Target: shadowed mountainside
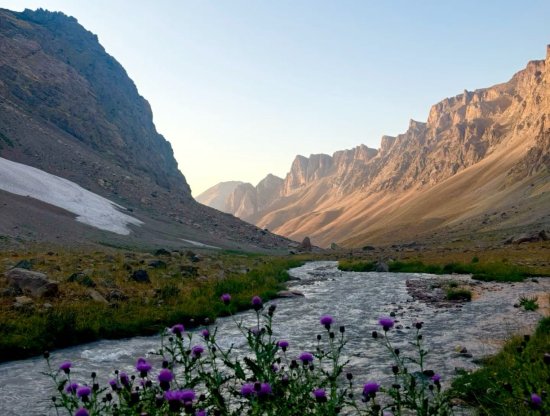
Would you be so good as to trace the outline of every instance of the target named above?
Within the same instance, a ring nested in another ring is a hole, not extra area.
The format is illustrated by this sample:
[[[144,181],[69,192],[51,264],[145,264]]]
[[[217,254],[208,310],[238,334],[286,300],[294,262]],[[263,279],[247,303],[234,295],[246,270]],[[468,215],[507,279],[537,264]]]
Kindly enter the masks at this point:
[[[123,68],[99,43],[97,37],[83,28],[76,20],[61,13],[41,10],[18,12],[0,9],[0,157],[35,167],[76,183],[127,208],[146,224],[136,228],[126,240],[76,224],[70,225],[75,233],[53,225],[61,217],[49,218],[52,212],[58,213],[59,209],[44,209],[44,204],[0,193],[2,216],[0,233],[3,237],[27,241],[116,241],[121,244],[148,244],[153,242],[181,244],[180,238],[197,240],[218,246],[236,248],[287,248],[288,241],[195,202],[184,177],[179,170],[170,145],[154,128],[151,109]],[[20,209],[26,203],[34,214],[31,219],[25,218]]]

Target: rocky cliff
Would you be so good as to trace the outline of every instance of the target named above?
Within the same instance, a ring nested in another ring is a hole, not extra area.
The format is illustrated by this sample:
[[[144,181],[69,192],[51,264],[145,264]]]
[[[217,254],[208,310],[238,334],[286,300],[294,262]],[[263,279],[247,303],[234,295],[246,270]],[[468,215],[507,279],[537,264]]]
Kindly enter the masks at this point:
[[[550,227],[550,217],[544,207],[550,205],[550,46],[545,60],[530,61],[526,68],[513,76],[508,82],[447,98],[431,107],[427,122],[410,121],[407,131],[395,137],[383,136],[378,150],[362,146],[328,155],[297,156],[286,177],[280,197],[250,219],[257,225],[300,240],[305,236],[312,236],[315,244],[328,245],[333,241],[350,245],[422,238],[439,233],[481,231],[489,233],[520,227]]]
[[[57,12],[25,10],[21,13],[0,9],[0,157],[25,164],[72,181],[133,211],[145,224],[131,236],[141,236],[159,242],[170,240],[175,245],[182,237],[224,246],[261,247],[287,247],[285,241],[238,220],[196,203],[191,196],[189,187],[175,160],[170,143],[155,130],[151,109],[121,65],[103,49],[96,36],[85,29],[73,18]],[[20,212],[8,210],[25,201],[3,203],[2,215],[11,221],[0,221],[0,234],[19,239],[18,226],[30,229],[28,238],[32,240],[55,239],[59,226],[46,229],[38,214],[32,227]],[[74,235],[63,235],[58,238],[81,238]],[[1,193],[2,201],[13,197]]]

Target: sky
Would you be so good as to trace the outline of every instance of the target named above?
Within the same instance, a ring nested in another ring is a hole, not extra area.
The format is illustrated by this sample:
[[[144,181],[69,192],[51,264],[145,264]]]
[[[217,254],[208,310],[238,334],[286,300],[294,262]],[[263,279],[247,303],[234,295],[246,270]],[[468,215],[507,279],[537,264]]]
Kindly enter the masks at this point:
[[[270,172],[284,178],[297,154],[329,153],[363,144],[378,149],[382,135],[398,135],[406,130],[410,119],[426,121],[430,106],[447,97],[504,82],[533,59],[543,59],[550,39],[550,0],[517,1],[477,0],[422,1],[228,0],[211,1],[203,0],[0,0],[0,7],[16,10],[43,8],[74,16],[85,28],[98,35],[99,41],[124,67],[140,92],[151,104],[157,129],[172,145],[177,161],[195,196],[221,181],[240,180],[256,184]]]

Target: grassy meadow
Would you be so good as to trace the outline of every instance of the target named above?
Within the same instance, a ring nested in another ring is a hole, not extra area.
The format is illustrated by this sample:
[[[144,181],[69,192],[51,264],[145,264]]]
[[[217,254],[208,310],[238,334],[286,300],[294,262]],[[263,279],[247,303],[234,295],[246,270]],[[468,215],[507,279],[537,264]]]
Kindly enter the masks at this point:
[[[59,296],[49,299],[33,299],[33,303],[14,308],[14,296],[7,293],[7,283],[5,277],[0,277],[0,350],[0,361],[12,360],[39,354],[46,350],[68,346],[103,338],[119,338],[157,333],[165,327],[178,323],[190,326],[211,322],[226,310],[218,299],[222,293],[230,293],[233,299],[231,305],[236,310],[248,308],[252,295],[258,295],[266,299],[274,297],[288,278],[287,269],[303,264],[300,258],[271,257],[235,252],[213,252],[201,254],[175,251],[165,254],[127,252],[107,249],[103,251],[88,251],[10,252],[0,253],[0,267],[6,270],[25,259],[32,270],[46,273],[49,278],[59,282]],[[147,270],[150,282],[144,283],[131,280],[130,275],[137,270]]]

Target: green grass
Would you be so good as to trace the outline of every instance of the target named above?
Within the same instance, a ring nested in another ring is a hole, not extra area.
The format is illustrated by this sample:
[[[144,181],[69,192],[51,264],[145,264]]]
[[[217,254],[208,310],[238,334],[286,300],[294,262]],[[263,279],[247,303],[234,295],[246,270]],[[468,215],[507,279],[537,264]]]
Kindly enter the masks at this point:
[[[538,303],[538,299],[536,296],[532,297],[526,297],[522,296],[519,300],[519,304],[527,311],[534,311],[538,309],[539,307]]]
[[[483,263],[479,262],[469,263],[462,263],[454,262],[443,265],[437,264],[426,264],[420,261],[394,261],[388,263],[390,272],[421,273],[439,274],[471,274],[474,279],[486,281],[492,281],[515,282],[524,280],[527,277],[533,276],[532,271],[527,268],[514,265],[502,262],[491,262]],[[345,271],[370,271],[375,270],[374,262],[342,260],[339,263],[339,269]]]
[[[362,262],[356,261],[340,260],[338,266],[339,270],[345,271],[360,272],[368,272],[376,270],[376,262]]]
[[[472,294],[470,290],[463,288],[454,288],[450,287],[447,291],[446,294],[446,298],[449,300],[465,300],[470,301],[472,297]]]
[[[539,324],[533,336],[527,338],[515,337],[506,344],[501,352],[485,361],[482,368],[470,374],[463,374],[453,381],[452,388],[452,394],[472,406],[476,407],[480,415],[501,416],[517,416],[550,414],[550,399],[542,393],[550,389],[550,364],[544,362],[544,354],[550,352],[550,318],[543,318]],[[530,397],[533,392],[543,397],[543,406],[537,410],[530,405]]]
[[[78,282],[70,282],[69,278],[56,277],[61,282],[59,299],[51,299],[52,307],[45,310],[37,300],[33,309],[25,311],[14,310],[11,306],[12,300],[4,299],[0,311],[0,361],[13,360],[40,354],[45,351],[100,339],[114,339],[138,335],[152,335],[176,323],[183,323],[187,328],[203,324],[207,318],[211,323],[216,317],[228,312],[219,298],[222,293],[230,293],[232,297],[231,307],[233,311],[249,308],[251,296],[258,295],[266,300],[274,297],[288,279],[287,269],[303,265],[301,259],[249,256],[242,262],[243,258],[236,259],[234,255],[225,255],[203,260],[199,263],[201,276],[195,278],[183,277],[174,272],[186,260],[182,257],[169,259],[168,270],[149,270],[151,284],[128,282],[128,271],[123,268],[128,259],[116,254],[110,262],[105,262],[105,253],[46,256],[37,260],[37,268],[46,271],[54,267],[65,269],[70,262],[78,262],[95,267],[92,276],[97,285],[96,289],[106,293],[113,284],[128,296],[127,300],[103,304],[89,299],[86,285]],[[251,269],[247,274],[237,271],[244,266]],[[223,270],[225,274],[221,279],[218,274]],[[141,265],[138,256],[134,263]]]

